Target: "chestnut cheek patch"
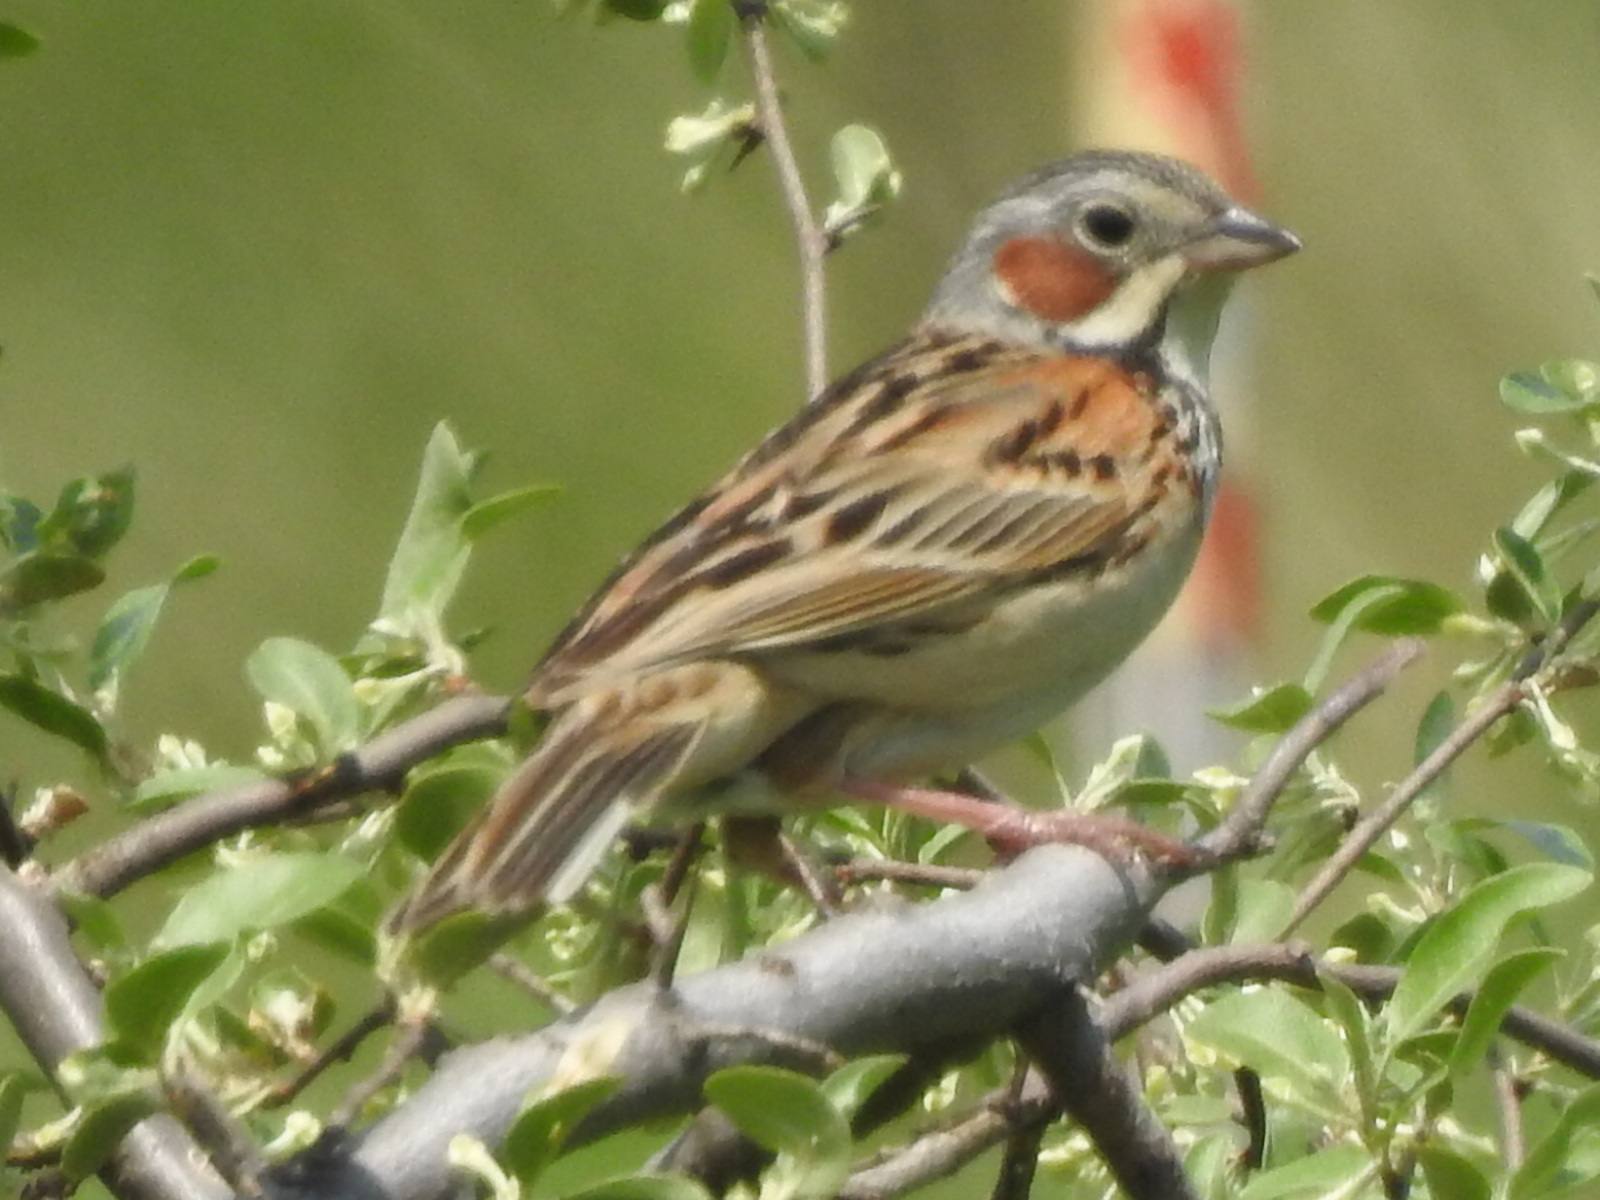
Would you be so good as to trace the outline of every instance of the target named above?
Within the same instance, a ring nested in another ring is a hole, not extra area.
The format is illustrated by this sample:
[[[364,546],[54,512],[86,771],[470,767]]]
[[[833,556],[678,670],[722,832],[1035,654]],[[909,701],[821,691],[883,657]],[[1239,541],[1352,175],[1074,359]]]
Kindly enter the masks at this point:
[[[995,275],[1011,302],[1052,325],[1078,321],[1110,297],[1118,281],[1099,260],[1053,239],[1039,237],[1016,237],[1000,245],[993,259]]]

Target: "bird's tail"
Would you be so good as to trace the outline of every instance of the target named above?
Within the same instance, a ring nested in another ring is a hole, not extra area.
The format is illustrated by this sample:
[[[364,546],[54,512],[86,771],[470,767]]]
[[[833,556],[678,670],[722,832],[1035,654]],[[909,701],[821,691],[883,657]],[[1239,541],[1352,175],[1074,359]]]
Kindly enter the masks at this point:
[[[531,756],[507,779],[490,802],[444,852],[412,894],[387,917],[386,928],[393,935],[415,933],[455,913],[471,910],[492,918],[514,919],[570,897],[587,879],[635,806],[652,798],[678,774],[701,732],[695,723],[671,723],[614,727],[597,733],[593,719],[580,705],[557,718]]]

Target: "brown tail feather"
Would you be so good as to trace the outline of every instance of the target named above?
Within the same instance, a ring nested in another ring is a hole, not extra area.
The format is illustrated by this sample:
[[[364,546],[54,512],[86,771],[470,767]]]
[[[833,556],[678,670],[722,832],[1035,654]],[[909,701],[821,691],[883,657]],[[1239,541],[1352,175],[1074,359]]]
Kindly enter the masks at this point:
[[[586,718],[556,722],[532,755],[502,785],[489,805],[455,838],[411,896],[391,913],[385,924],[391,933],[415,932],[458,912],[475,909],[491,916],[515,917],[569,897],[586,880],[636,804],[654,795],[677,772],[694,743],[698,727],[683,723],[642,730],[632,741],[622,744],[596,732]]]

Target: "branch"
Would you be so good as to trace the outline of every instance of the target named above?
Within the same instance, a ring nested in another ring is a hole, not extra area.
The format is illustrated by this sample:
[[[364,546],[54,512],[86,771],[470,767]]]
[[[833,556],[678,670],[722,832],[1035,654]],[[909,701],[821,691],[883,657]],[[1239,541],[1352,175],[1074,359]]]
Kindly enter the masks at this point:
[[[296,1163],[276,1180],[286,1196],[353,1195],[391,1200],[435,1200],[452,1184],[444,1150],[454,1133],[470,1132],[492,1144],[502,1137],[528,1093],[582,1065],[588,1073],[621,1075],[625,1084],[576,1131],[582,1142],[643,1120],[691,1111],[700,1105],[703,1080],[720,1067],[751,1061],[798,1062],[796,1046],[824,1046],[843,1055],[916,1051],[962,1038],[998,1038],[1059,999],[1064,987],[1087,982],[1129,945],[1161,890],[1153,876],[1133,867],[1119,867],[1080,847],[1051,845],[1032,850],[973,890],[920,905],[899,904],[850,913],[781,946],[758,951],[743,961],[679,981],[666,993],[647,983],[624,988],[532,1035],[486,1043],[449,1054],[427,1084],[351,1146]]]
[[[735,0],[734,7],[740,23],[745,51],[756,92],[756,105],[760,129],[768,144],[783,200],[791,221],[800,259],[805,368],[808,397],[819,397],[828,383],[824,261],[830,248],[828,238],[813,215],[783,113],[766,25],[766,4],[756,0]]]
[[[1310,754],[1357,712],[1383,693],[1400,673],[1423,653],[1425,643],[1413,637],[1397,641],[1365,668],[1322,700],[1280,739],[1220,826],[1197,841],[1205,853],[1224,861],[1252,853],[1274,802]]]
[[[68,1055],[100,1044],[105,1039],[100,995],[71,947],[65,920],[59,910],[42,895],[25,886],[10,870],[0,865],[0,1004],[29,1052],[69,1104],[73,1102],[56,1079],[57,1068]],[[221,1200],[230,1190],[204,1166],[206,1156],[177,1121],[162,1113],[140,1122],[126,1137],[101,1176],[110,1192],[121,1200]]]
[[[370,792],[394,790],[411,767],[454,746],[504,732],[509,701],[503,697],[478,695],[453,698],[381,735],[324,768],[298,778],[265,780],[196,797],[111,837],[58,868],[51,877],[53,891],[107,897],[176,860],[241,831],[303,817],[339,801]]]

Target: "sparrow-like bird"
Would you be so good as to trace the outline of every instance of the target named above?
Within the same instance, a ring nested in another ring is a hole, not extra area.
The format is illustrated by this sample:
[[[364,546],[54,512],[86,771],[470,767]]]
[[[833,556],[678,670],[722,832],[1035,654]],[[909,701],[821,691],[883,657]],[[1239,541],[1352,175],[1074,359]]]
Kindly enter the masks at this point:
[[[1206,391],[1206,361],[1228,275],[1294,253],[1296,237],[1236,203],[1200,171],[1172,158],[1102,150],[1072,157],[1020,180],[981,213],[911,335],[840,379],[647,539],[594,595],[536,667],[526,701],[551,717],[541,742],[390,918],[391,933],[414,932],[460,910],[513,919],[574,893],[628,818],[698,817],[725,780],[755,780],[780,798],[843,794],[964,819],[963,797],[907,786],[1027,735],[1078,699],[1131,653],[1166,610],[1193,564],[1219,474],[1221,429]]]

